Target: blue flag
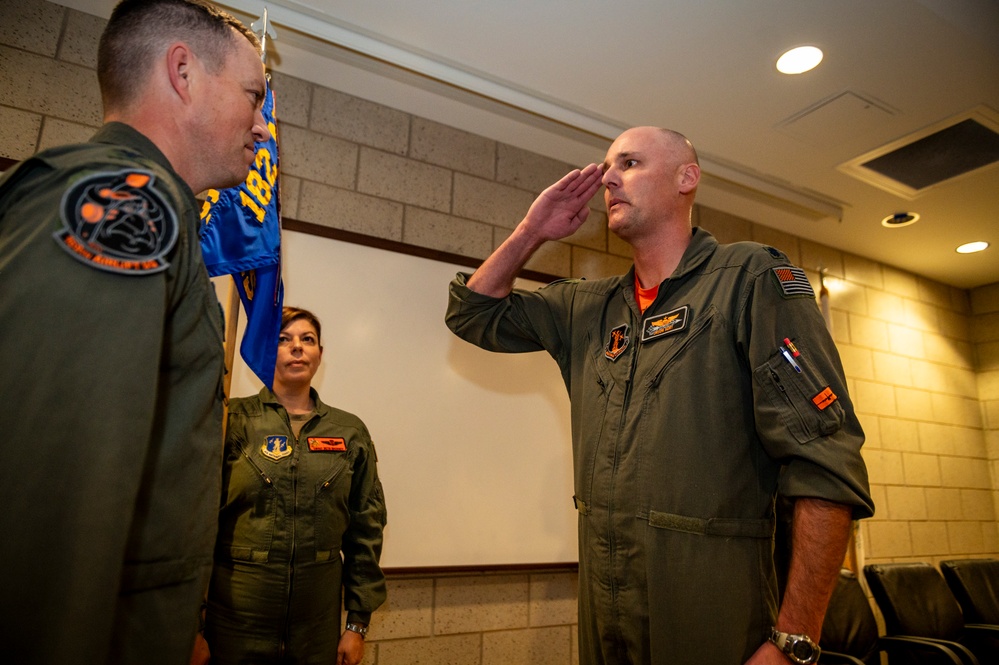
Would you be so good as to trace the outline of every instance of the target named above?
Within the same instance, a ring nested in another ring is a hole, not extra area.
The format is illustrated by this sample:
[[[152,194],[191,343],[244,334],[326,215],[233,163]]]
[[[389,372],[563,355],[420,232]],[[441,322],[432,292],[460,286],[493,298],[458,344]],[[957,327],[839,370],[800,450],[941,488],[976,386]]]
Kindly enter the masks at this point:
[[[270,133],[269,141],[256,143],[256,157],[243,184],[224,190],[209,190],[201,215],[200,241],[209,276],[232,274],[247,317],[240,353],[247,365],[268,388],[272,388],[283,305],[283,290],[280,261],[280,209],[278,180],[279,168],[277,134],[273,93],[268,83],[264,105],[262,111]]]

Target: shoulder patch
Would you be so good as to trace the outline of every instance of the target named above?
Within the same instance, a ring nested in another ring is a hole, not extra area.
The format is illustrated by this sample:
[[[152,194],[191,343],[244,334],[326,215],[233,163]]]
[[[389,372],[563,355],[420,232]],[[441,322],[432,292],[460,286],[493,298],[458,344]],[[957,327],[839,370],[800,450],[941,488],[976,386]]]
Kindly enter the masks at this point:
[[[798,297],[810,297],[814,299],[815,295],[804,270],[794,266],[780,266],[772,269],[772,273],[776,281],[778,287],[785,298]]]
[[[178,223],[174,212],[152,185],[156,178],[151,172],[131,169],[114,172],[100,172],[84,177],[64,193],[60,210],[63,228],[52,235],[55,241],[77,260],[98,269],[121,274],[148,274],[160,272],[168,268],[169,264],[164,257],[173,249],[178,237]]]
[[[785,254],[776,248],[771,246],[764,246],[767,252],[773,257],[779,259],[788,260]]]

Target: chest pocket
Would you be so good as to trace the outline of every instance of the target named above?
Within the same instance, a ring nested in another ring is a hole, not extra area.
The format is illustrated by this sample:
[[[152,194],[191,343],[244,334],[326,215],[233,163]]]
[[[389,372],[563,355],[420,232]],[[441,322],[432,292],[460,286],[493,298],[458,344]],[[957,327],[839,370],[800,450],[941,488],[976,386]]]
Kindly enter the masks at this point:
[[[314,535],[317,560],[327,560],[339,555],[343,537],[350,521],[350,510],[349,501],[353,475],[351,451],[342,453],[311,453],[321,459],[329,462],[315,483],[314,514]]]
[[[709,329],[717,313],[717,309],[712,305],[700,316],[691,322],[688,330],[682,331],[670,340],[664,339],[660,341],[645,342],[646,348],[643,353],[647,353],[660,345],[662,349],[661,355],[654,363],[651,371],[646,380],[647,388],[651,390],[657,389],[670,367],[678,360],[692,351],[703,333]]]
[[[267,562],[272,541],[275,519],[275,490],[273,482],[245,443],[241,441],[227,449],[227,457],[223,470],[224,502],[221,510],[217,553],[235,560]]]
[[[802,357],[797,360],[800,372],[796,371],[779,350],[765,364],[754,371],[754,378],[762,388],[770,405],[777,413],[787,429],[799,443],[803,444],[822,436],[828,436],[839,430],[845,420],[845,412],[839,401],[833,396],[828,384],[821,379]]]

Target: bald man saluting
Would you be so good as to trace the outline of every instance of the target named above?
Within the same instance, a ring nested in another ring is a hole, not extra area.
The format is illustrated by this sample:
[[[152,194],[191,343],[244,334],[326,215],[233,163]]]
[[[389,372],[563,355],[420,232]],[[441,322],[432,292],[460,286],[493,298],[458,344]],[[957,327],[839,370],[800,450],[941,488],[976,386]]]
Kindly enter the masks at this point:
[[[451,284],[446,323],[459,337],[488,350],[507,352],[547,351],[559,364],[571,401],[575,501],[579,527],[579,661],[585,665],[616,664],[724,665],[815,662],[824,613],[846,550],[851,520],[873,514],[865,464],[859,455],[864,436],[847,392],[843,369],[805,274],[777,249],[747,242],[723,245],[690,221],[701,170],[692,143],[675,131],[643,126],[626,131],[613,142],[603,163],[574,171],[541,194],[508,239],[471,276],[460,273]],[[572,235],[588,217],[587,203],[603,183],[609,229],[633,248],[634,266],[626,275],[598,280],[564,279],[532,292],[512,289],[516,274],[540,246]],[[783,601],[779,603],[773,555],[774,503],[778,492],[794,501],[792,562]]]

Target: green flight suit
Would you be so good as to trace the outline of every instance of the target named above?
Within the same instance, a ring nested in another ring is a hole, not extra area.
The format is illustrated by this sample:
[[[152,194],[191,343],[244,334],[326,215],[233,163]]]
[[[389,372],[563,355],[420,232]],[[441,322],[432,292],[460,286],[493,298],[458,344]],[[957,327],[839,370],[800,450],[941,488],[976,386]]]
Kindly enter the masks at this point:
[[[842,366],[803,272],[791,266],[781,252],[752,243],[721,245],[705,230],[696,229],[676,271],[660,285],[657,299],[641,314],[634,298],[634,269],[625,276],[591,281],[561,280],[533,292],[517,290],[500,300],[469,291],[462,273],[451,284],[446,323],[458,336],[487,350],[510,352],[545,350],[558,362],[571,400],[575,500],[579,517],[579,601],[580,663],[586,664],[740,665],[763,643],[776,618],[777,592],[773,562],[774,500],[778,490],[790,497],[816,497],[851,505],[857,518],[872,514],[866,468],[860,455],[863,433],[847,393]],[[784,356],[791,345],[800,355]]]
[[[288,414],[272,392],[264,387],[257,396],[231,400],[229,407],[218,540],[208,599],[205,635],[216,664],[293,662],[324,664],[335,663],[341,623],[341,587],[348,621],[368,624],[372,612],[386,599],[385,579],[379,564],[386,513],[383,491],[377,472],[375,447],[363,422],[350,413],[323,404],[313,388],[315,411],[295,438]]]
[[[150,140],[125,124],[108,123],[86,144],[49,149],[12,168],[0,182],[0,427],[4,440],[0,465],[0,583],[4,608],[0,629],[5,661],[15,663],[133,663],[145,665],[188,662],[197,626],[197,614],[208,579],[215,536],[221,453],[223,352],[220,308],[203,263],[198,238],[198,204],[193,194]]]

